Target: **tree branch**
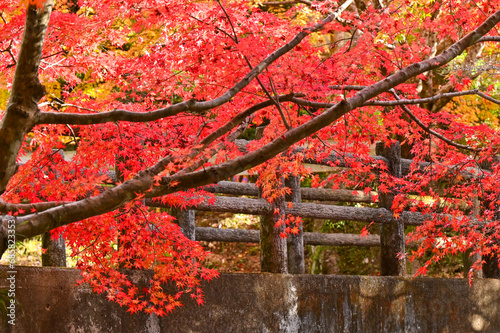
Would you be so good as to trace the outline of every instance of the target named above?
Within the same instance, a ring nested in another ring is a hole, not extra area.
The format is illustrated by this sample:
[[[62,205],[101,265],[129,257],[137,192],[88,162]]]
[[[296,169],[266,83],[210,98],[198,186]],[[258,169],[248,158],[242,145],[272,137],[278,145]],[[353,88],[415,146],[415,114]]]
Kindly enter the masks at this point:
[[[496,104],[500,104],[500,100],[498,100],[476,89],[473,90],[470,90],[458,92],[443,93],[433,96],[425,98],[419,99],[400,99],[393,101],[369,101],[364,103],[364,106],[392,106],[407,105],[418,104],[431,103],[443,98],[447,98],[449,99],[455,97],[467,95],[477,95],[487,100]]]
[[[300,4],[304,4],[310,7],[311,7],[313,3],[311,1],[303,0],[294,0],[290,1],[268,1],[260,3],[260,5],[269,6],[278,6],[287,5]]]
[[[482,149],[480,148],[474,148],[467,145],[458,144],[442,135],[434,131],[427,126],[419,119],[404,105],[399,105],[399,106],[416,124],[426,132],[440,139],[449,145],[453,146],[457,148],[464,149],[472,151],[479,151]],[[395,98],[399,100],[399,97],[394,90],[391,90],[392,95],[393,94]]]
[[[322,29],[324,25],[334,20],[346,8],[345,4],[354,0],[348,0],[336,11],[329,15],[324,19],[313,27],[307,28],[300,32],[289,42],[276,50],[257,65],[241,80],[219,97],[208,101],[200,101],[190,100],[164,108],[149,112],[139,113],[122,110],[116,110],[94,114],[78,114],[68,113],[40,112],[36,120],[36,124],[56,124],[85,125],[119,121],[142,122],[152,121],[171,116],[184,112],[193,112],[200,113],[217,107],[229,101],[270,65],[275,61],[298,45],[301,41],[311,33]]]
[[[440,99],[445,98],[450,98],[467,95],[477,95],[493,103],[500,105],[500,100],[494,98],[482,92],[477,89],[459,92],[443,93],[437,95],[425,98],[417,99],[399,99],[391,101],[381,101],[379,100],[375,101],[371,100],[364,103],[362,106],[390,106],[411,105],[429,103],[434,102]],[[299,105],[312,107],[321,109],[331,107],[335,104],[324,102],[320,102],[310,101],[294,97],[290,101]]]
[[[172,159],[167,157],[149,169],[140,172],[133,178],[95,197],[88,198],[75,202],[52,208],[39,213],[16,218],[16,230],[19,240],[37,235],[55,228],[90,217],[95,216],[109,212],[134,199],[143,192],[148,197],[154,197],[214,183],[219,180],[226,179],[245,170],[249,169],[266,161],[289,148],[294,144],[335,121],[348,112],[363,105],[368,100],[380,94],[389,90],[415,76],[443,65],[460,55],[465,49],[485,34],[500,21],[500,11],[498,11],[477,28],[438,56],[433,58],[410,65],[380,81],[359,91],[354,96],[334,105],[304,124],[288,131],[264,146],[254,151],[224,163],[201,170],[179,175],[174,175],[162,178],[161,185],[153,187],[155,175],[159,174]],[[334,19],[336,15],[332,14],[320,24],[311,29],[301,32],[289,43],[276,51],[262,62],[241,81],[219,98],[208,102],[201,102],[199,108],[216,105],[238,91],[247,84],[245,80],[249,80],[255,77],[270,63],[299,43],[310,32],[318,29],[328,22]],[[0,237],[5,240],[7,235],[7,220],[13,218],[7,216],[3,220]]]
[[[21,203],[15,204],[7,202],[0,198],[0,213],[5,214],[13,214],[24,215],[31,214],[35,212],[41,212],[54,207],[69,203],[70,202],[62,202],[58,201],[44,202],[28,204],[23,204]]]
[[[485,36],[480,38],[474,43],[489,42],[500,42],[500,36]]]
[[[288,131],[282,135],[259,149],[230,161],[198,171],[186,174],[166,177],[162,180],[163,187],[153,189],[147,196],[151,197],[163,195],[190,188],[206,185],[227,179],[236,174],[260,164],[266,161],[289,148],[290,146],[335,121],[345,114],[353,109],[361,106],[368,100],[395,87],[409,79],[422,73],[444,65],[462,53],[465,49],[490,30],[500,21],[500,11],[497,11],[477,28],[451,46],[440,55],[408,66],[380,81],[359,91],[356,95],[332,106],[308,122]],[[173,182],[176,186],[170,186]]]

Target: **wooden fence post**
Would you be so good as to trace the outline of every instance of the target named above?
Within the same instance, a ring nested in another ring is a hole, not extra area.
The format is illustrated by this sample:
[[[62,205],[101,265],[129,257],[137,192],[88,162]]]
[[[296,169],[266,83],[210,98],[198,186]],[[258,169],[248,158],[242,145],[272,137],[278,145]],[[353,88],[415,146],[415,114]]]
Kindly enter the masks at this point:
[[[41,257],[42,261],[42,266],[47,267],[67,267],[66,258],[66,249],[65,240],[62,234],[57,240],[51,240],[51,232],[47,232],[42,235],[42,249],[44,250]]]
[[[483,274],[483,278],[489,278],[500,279],[499,257],[497,254],[493,253],[492,255],[483,255],[482,258],[484,260],[483,269],[482,267]],[[498,212],[494,215],[496,219],[500,219],[500,212]]]
[[[280,218],[284,218],[285,204],[285,197],[277,198],[272,204],[273,209],[270,214],[260,216],[260,239],[261,261],[261,272],[280,273],[287,273],[287,240],[279,235],[285,231],[285,225],[283,224],[278,227],[274,227]],[[273,213],[278,210],[278,214]],[[282,180],[281,186],[284,185]]]
[[[489,278],[500,279],[499,257],[495,254],[494,254],[490,256],[483,256],[482,258],[485,262],[482,269],[483,274],[483,278]]]
[[[293,274],[305,274],[304,255],[303,226],[302,223],[299,227],[299,234],[292,234],[288,235],[287,240],[288,264],[288,273]],[[300,203],[301,199],[300,176],[290,176],[285,183],[286,183],[287,187],[291,188],[292,192],[286,199],[293,203]]]
[[[172,208],[172,214],[177,220],[179,226],[181,227],[182,231],[187,238],[194,241],[195,239],[195,210],[189,209]]]
[[[42,266],[47,267],[67,267],[66,258],[66,248],[65,239],[62,233],[57,240],[53,240],[51,236],[51,231],[42,234],[42,249],[43,249],[41,258],[42,262]],[[59,154],[63,161],[64,161],[65,156],[63,151],[59,149],[53,149],[53,153]]]
[[[403,254],[405,251],[404,228],[404,220],[400,219],[392,223],[382,224],[380,228],[381,250],[381,276],[401,276],[405,274],[405,260],[398,258],[398,254]],[[398,178],[402,178],[401,163],[401,147],[399,142],[394,143],[387,148],[383,142],[376,143],[376,154],[385,157],[389,163],[388,167],[392,176]],[[379,193],[379,203],[381,207],[391,210],[393,199],[396,193],[393,188],[387,194]]]

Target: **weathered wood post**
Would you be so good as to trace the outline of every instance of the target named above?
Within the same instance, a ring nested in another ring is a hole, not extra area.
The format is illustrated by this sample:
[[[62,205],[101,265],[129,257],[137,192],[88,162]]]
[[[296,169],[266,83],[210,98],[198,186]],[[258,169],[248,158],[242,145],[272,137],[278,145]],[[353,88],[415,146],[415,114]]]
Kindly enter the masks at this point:
[[[304,257],[303,227],[302,223],[299,227],[299,233],[295,235],[293,234],[288,235],[287,240],[288,264],[288,273],[293,274],[305,274]],[[286,197],[286,200],[296,204],[301,202],[300,176],[291,176],[285,182],[286,186],[292,190],[292,193]]]
[[[390,224],[382,224],[380,228],[381,252],[381,276],[401,276],[405,274],[405,260],[399,258],[398,254],[403,254],[405,251],[404,228],[404,222],[401,218]],[[402,178],[401,163],[401,147],[399,142],[392,143],[388,148],[383,142],[376,143],[376,154],[385,157],[388,161],[388,167],[392,176],[398,178]],[[396,193],[395,189],[391,189],[387,194],[379,193],[379,203],[381,207],[391,210],[393,200]]]
[[[484,262],[482,270],[483,274],[483,278],[489,278],[500,279],[499,257],[495,254],[491,255],[486,255],[488,256],[483,255],[482,260],[483,258]]]
[[[483,274],[483,278],[489,278],[500,279],[500,274],[499,261],[500,257],[496,254],[495,253],[491,255],[483,255],[482,258],[484,260],[483,269],[482,268]],[[498,212],[494,215],[496,219],[500,219],[500,211],[496,211]]]
[[[42,266],[47,267],[67,267],[66,258],[66,248],[65,239],[62,233],[57,240],[53,240],[51,236],[51,231],[42,234],[42,249],[43,249],[41,258],[42,262]],[[64,162],[64,152],[58,148],[57,150],[53,150],[53,154],[58,154]]]
[[[41,258],[42,260],[42,266],[47,267],[66,267],[66,249],[65,240],[62,234],[57,240],[51,240],[51,232],[47,232],[42,235],[42,248],[43,250]]]
[[[120,164],[126,166],[128,159],[126,156],[121,153],[123,149],[120,146],[120,151],[115,157],[115,171],[116,181],[120,183],[124,182],[125,178],[124,177],[124,169],[120,168]],[[123,230],[119,230],[119,234],[117,237],[117,245],[118,249],[124,248],[125,249],[130,246],[130,242],[124,241],[123,242],[122,237],[127,235],[127,231]],[[118,209],[120,213],[118,217],[116,217],[119,226],[122,222],[127,218],[125,209],[122,207]],[[127,263],[121,262],[119,265],[120,268],[125,268]],[[129,261],[132,263],[136,260],[133,256]]]
[[[472,254],[472,250],[469,249],[463,253],[463,255],[464,275],[467,276],[473,264],[481,259],[482,259],[480,254],[476,253],[477,254]],[[480,213],[480,203],[476,194],[473,199],[473,212],[474,216],[478,216]],[[476,278],[483,278],[483,269],[479,270],[475,270],[473,273],[473,277]]]
[[[191,240],[195,240],[195,210],[188,209],[172,208],[172,214],[177,220],[178,224],[182,230],[182,231],[187,238]]]
[[[279,235],[285,231],[285,224],[275,228],[275,224],[282,218],[284,218],[285,204],[285,197],[276,198],[271,205],[273,208],[269,214],[260,216],[260,239],[261,261],[261,272],[280,273],[287,273],[287,240]],[[285,185],[282,179],[280,186]],[[259,198],[261,196],[259,190]]]

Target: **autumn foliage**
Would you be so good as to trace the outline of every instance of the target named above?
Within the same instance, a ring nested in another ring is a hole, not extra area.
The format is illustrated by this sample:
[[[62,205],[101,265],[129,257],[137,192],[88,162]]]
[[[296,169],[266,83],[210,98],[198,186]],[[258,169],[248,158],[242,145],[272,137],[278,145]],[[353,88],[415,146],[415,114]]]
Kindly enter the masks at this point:
[[[3,110],[0,143],[3,154],[14,151],[17,159],[30,152],[32,158],[14,171],[14,159],[0,159],[1,213],[17,216],[19,237],[31,237],[51,229],[55,237],[62,232],[83,270],[84,281],[134,312],[142,310],[162,315],[179,305],[184,293],[203,303],[200,281],[215,278],[217,273],[202,266],[206,254],[197,243],[186,239],[167,211],[147,208],[143,200],[155,199],[179,207],[201,200],[202,187],[249,169],[260,176],[259,183],[268,201],[282,195],[274,190],[280,174],[312,177],[312,185],[396,193],[392,209],[396,218],[405,210],[430,214],[427,222],[412,233],[409,240],[422,242],[419,248],[408,256],[433,255],[426,266],[446,255],[470,250],[487,257],[500,254],[498,209],[500,205],[498,107],[498,40],[499,4],[492,1],[363,1],[249,1],[57,0],[35,1],[3,0],[0,4],[0,102]],[[21,49],[25,20],[42,23],[44,13],[52,11],[39,61],[38,81],[46,87],[41,101],[31,92],[29,76],[13,75],[22,66],[29,72],[29,60],[23,61]],[[379,140],[388,145],[399,140],[406,149],[404,157],[414,159],[408,174],[398,180],[390,175],[385,164],[370,158],[373,144]],[[333,154],[341,155],[349,166],[321,180],[301,164],[306,159],[320,160]],[[149,286],[140,289],[119,268],[154,269]],[[300,220],[286,217],[287,232],[296,233]],[[72,160],[63,160],[57,150],[75,150]],[[168,295],[163,283],[172,283],[178,292]],[[250,139],[243,150],[237,138]],[[15,146],[15,134],[22,138],[22,147]],[[115,168],[120,177],[113,180],[109,175]]]

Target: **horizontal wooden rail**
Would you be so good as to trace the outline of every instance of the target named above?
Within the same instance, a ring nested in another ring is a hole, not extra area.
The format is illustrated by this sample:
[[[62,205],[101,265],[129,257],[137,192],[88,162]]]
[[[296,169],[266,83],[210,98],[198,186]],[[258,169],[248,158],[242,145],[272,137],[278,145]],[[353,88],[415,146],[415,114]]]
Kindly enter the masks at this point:
[[[332,153],[326,157],[320,159],[314,158],[305,158],[302,162],[311,164],[320,165],[342,167],[349,167],[351,162],[359,162],[367,164],[381,162],[388,164],[389,161],[384,156],[368,156],[361,158],[350,153],[342,154]],[[450,171],[455,172],[468,180],[480,177],[484,174],[491,173],[487,169],[471,168],[473,167],[464,168],[459,165],[452,165],[448,166],[442,165],[441,166],[449,169]],[[401,158],[401,167],[403,176],[409,174],[413,160]],[[247,151],[246,146],[251,142],[243,139],[235,140],[235,142],[238,146],[240,151],[245,152]],[[424,170],[432,164],[428,162],[419,162],[417,167],[421,170]],[[293,153],[300,153],[306,150],[302,147],[297,147],[293,149]],[[434,163],[433,166],[438,166],[439,164]]]
[[[355,207],[330,205],[310,203],[292,203],[290,208],[287,202],[285,205],[285,214],[290,214],[307,218],[327,219],[337,221],[350,221],[384,223],[391,223],[397,220],[389,210],[382,208]],[[264,199],[239,198],[231,197],[216,196],[211,204],[206,200],[188,207],[195,210],[226,212],[245,214],[258,215],[273,214],[271,205]],[[406,225],[421,225],[426,219],[432,219],[432,215],[425,215],[415,212],[404,211],[400,217]],[[169,206],[162,203],[158,200],[147,199],[145,203],[149,206],[156,207],[163,207],[168,208]]]
[[[360,246],[369,247],[380,246],[380,239],[378,235],[368,235],[362,238],[359,234],[327,233],[315,233],[305,232],[303,236],[305,245],[345,246]],[[225,229],[205,227],[196,227],[195,239],[198,241],[210,241],[233,242],[259,243],[260,230]]]
[[[373,203],[377,193],[375,192],[370,192],[370,194],[366,194],[362,191],[356,191],[341,189],[336,190],[320,188],[301,188],[301,198],[304,200],[329,201],[348,202],[356,202]],[[219,193],[233,195],[258,196],[258,189],[256,185],[252,183],[243,183],[227,181],[221,181],[214,185],[205,187],[205,190],[212,193]]]

